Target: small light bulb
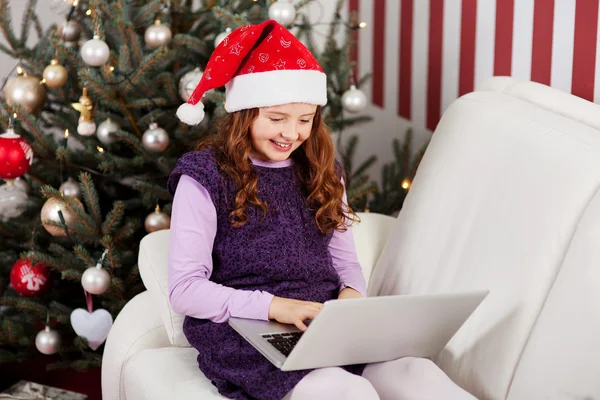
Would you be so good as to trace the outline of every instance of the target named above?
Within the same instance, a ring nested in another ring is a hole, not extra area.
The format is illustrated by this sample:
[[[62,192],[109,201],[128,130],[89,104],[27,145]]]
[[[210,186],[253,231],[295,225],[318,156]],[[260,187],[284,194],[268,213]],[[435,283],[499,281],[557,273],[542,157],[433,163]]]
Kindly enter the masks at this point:
[[[92,14],[91,8],[90,10],[89,8],[86,12],[86,15],[89,16]]]
[[[358,25],[361,29],[366,27],[367,25],[367,23],[365,22],[360,22]]]
[[[19,75],[23,75],[24,72],[22,68],[20,66],[18,67],[17,68],[17,74]]]
[[[403,187],[401,188],[408,189],[410,187],[411,183],[408,179],[404,179],[406,180],[403,180],[401,186]]]
[[[99,153],[104,153],[104,149],[102,147],[98,146],[97,145],[97,149]]]
[[[109,72],[113,72],[115,70],[114,66],[110,66],[109,70],[111,71]]]
[[[18,116],[16,112],[14,114],[13,112],[13,117],[14,119],[18,118]]]
[[[69,131],[67,128],[64,133],[64,139],[68,139],[69,135]]]

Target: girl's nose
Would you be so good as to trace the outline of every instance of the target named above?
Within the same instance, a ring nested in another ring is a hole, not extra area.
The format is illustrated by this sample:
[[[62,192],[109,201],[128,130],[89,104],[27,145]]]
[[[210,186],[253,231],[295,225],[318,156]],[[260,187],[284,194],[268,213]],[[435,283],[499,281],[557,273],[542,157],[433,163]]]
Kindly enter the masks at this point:
[[[298,136],[298,130],[296,124],[291,124],[287,126],[286,126],[281,133],[281,136],[289,142],[297,140]]]

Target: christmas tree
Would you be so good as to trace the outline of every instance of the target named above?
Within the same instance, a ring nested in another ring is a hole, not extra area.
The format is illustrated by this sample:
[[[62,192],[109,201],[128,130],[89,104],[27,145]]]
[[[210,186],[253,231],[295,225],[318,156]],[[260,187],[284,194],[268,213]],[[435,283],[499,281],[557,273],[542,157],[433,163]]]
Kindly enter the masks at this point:
[[[83,369],[100,364],[104,332],[89,332],[90,312],[107,328],[128,300],[144,289],[136,265],[139,240],[150,232],[168,228],[171,198],[166,187],[167,179],[178,158],[211,132],[215,119],[224,114],[224,90],[214,90],[204,98],[206,116],[200,125],[192,127],[180,123],[174,115],[178,106],[187,99],[199,80],[212,51],[232,29],[272,18],[287,26],[315,54],[328,76],[329,102],[324,109],[325,120],[334,131],[369,119],[359,113],[367,103],[363,93],[351,85],[359,87],[368,77],[353,82],[353,65],[349,58],[353,31],[360,28],[356,17],[342,18],[343,0],[337,2],[323,51],[317,51],[312,24],[305,10],[310,0],[296,2],[265,0],[207,0],[198,5],[186,0],[62,0],[69,5],[64,23],[43,32],[35,10],[36,0],[29,0],[19,38],[14,34],[8,0],[0,0],[0,26],[8,44],[0,49],[19,61],[12,76],[4,83],[0,111],[0,177],[5,181],[0,190],[0,362],[29,359],[40,352],[55,357],[54,367],[67,366]],[[40,38],[32,48],[25,45],[30,34]],[[339,31],[344,38],[336,40]]]

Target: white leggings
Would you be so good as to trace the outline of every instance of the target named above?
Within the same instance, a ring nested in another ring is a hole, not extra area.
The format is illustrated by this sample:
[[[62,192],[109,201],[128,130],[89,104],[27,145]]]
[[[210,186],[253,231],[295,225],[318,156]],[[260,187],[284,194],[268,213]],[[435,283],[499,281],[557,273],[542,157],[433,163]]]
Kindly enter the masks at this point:
[[[292,391],[287,394],[283,400],[417,400],[476,400],[473,396],[451,381],[434,363],[427,359],[407,357],[391,361],[367,365],[362,376],[352,374],[339,367],[320,368],[312,371],[301,380]]]

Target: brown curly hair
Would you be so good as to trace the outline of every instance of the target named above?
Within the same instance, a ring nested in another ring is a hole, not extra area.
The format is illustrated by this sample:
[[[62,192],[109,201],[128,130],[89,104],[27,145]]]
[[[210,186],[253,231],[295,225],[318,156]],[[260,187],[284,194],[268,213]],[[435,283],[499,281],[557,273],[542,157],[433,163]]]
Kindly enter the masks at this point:
[[[336,170],[334,149],[328,129],[323,120],[321,107],[317,107],[309,137],[292,155],[297,176],[308,194],[307,206],[315,212],[315,221],[321,233],[328,234],[334,230],[345,231],[347,226],[360,220],[354,211],[342,201],[343,187]],[[198,144],[197,150],[212,148],[215,152],[218,167],[240,187],[235,198],[235,208],[229,215],[229,219],[234,227],[242,227],[248,220],[245,211],[250,204],[262,209],[265,215],[268,211],[268,205],[257,197],[258,176],[249,158],[253,149],[251,142],[251,126],[260,113],[258,107],[228,114],[218,122],[216,135],[210,135]],[[339,171],[342,176],[344,171]]]

